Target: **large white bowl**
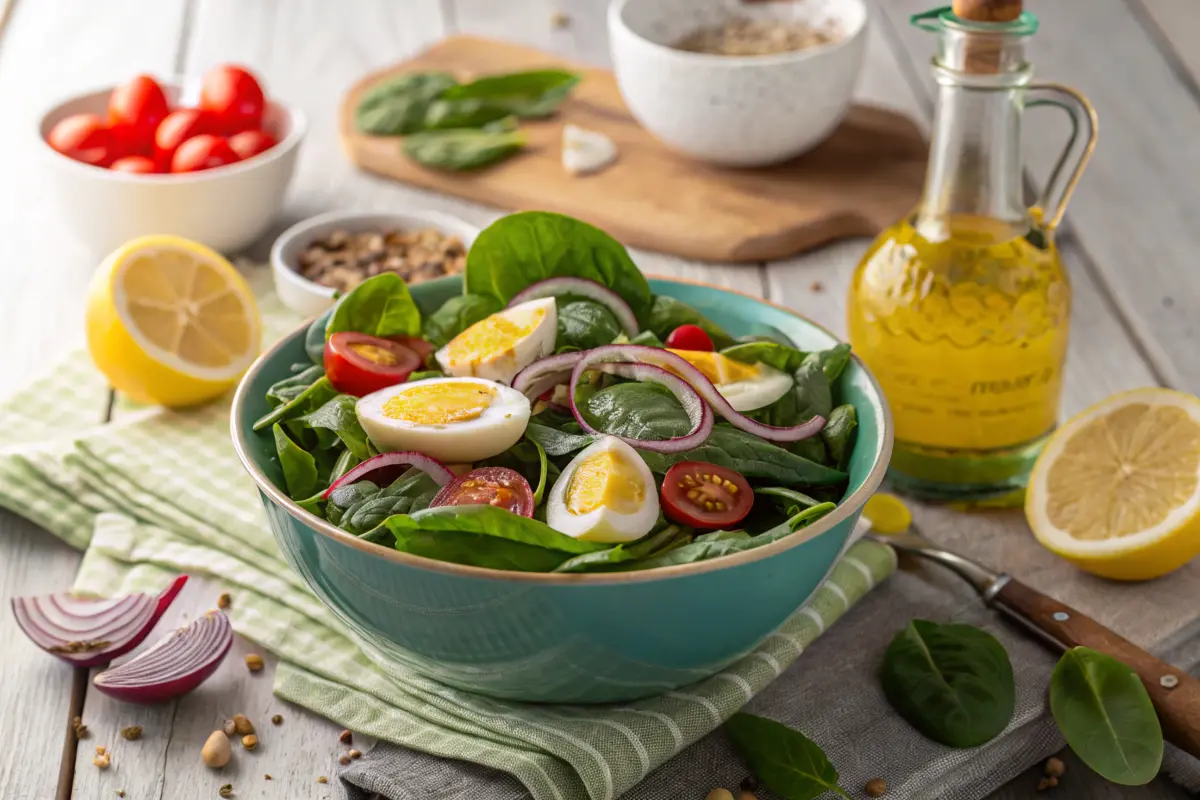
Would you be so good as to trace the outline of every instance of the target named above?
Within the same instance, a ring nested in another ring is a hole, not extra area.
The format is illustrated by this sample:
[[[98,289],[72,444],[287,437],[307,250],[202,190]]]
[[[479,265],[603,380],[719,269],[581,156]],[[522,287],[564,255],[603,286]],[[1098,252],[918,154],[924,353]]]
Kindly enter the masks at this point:
[[[802,2],[745,4],[726,0],[612,0],[608,14],[611,54],[618,86],[633,116],[650,132],[671,147],[702,160],[729,166],[759,166],[787,160],[813,148],[833,130],[847,110],[861,68],[866,40],[867,10],[862,0],[806,0]],[[681,51],[670,46],[699,27],[718,25],[730,17],[802,19],[819,24],[831,19],[841,27],[842,37],[836,42],[793,52],[760,56],[727,56]]]
[[[173,234],[196,240],[219,251],[234,252],[250,246],[266,232],[282,204],[306,127],[303,113],[269,102],[264,117],[264,128],[276,136],[280,143],[266,152],[235,164],[195,173],[142,175],[116,172],[75,161],[51,149],[45,139],[55,124],[67,116],[82,113],[105,115],[111,88],[84,94],[58,104],[42,116],[39,129],[40,151],[61,213],[77,238],[97,254],[105,254],[131,239],[147,234]],[[163,84],[172,105],[180,95],[179,85]]]

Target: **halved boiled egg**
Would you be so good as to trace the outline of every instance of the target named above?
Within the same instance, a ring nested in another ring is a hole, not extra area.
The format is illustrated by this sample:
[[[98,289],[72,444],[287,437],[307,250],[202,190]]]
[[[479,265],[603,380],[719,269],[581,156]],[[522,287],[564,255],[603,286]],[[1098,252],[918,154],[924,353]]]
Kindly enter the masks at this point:
[[[660,515],[658,494],[652,473],[634,449],[617,437],[607,436],[601,438],[580,452],[567,466],[552,488],[546,507],[546,523],[561,533],[583,540],[614,543],[635,541],[651,531]]]
[[[736,411],[745,412],[765,407],[777,401],[794,387],[794,379],[786,373],[763,363],[747,364],[715,352],[679,350],[670,349],[671,352],[683,358],[702,372],[715,386],[719,393],[727,399]]]
[[[508,384],[522,368],[553,353],[557,335],[557,317],[555,300],[551,297],[529,301],[493,314],[469,327],[436,353],[436,359],[446,373],[455,376],[477,376]]]
[[[524,395],[509,387],[489,380],[465,377],[430,378],[388,387],[360,398],[355,407],[358,420],[380,452],[403,451],[418,451],[446,463],[474,462],[499,454],[514,445],[524,433],[531,413],[530,402]]]

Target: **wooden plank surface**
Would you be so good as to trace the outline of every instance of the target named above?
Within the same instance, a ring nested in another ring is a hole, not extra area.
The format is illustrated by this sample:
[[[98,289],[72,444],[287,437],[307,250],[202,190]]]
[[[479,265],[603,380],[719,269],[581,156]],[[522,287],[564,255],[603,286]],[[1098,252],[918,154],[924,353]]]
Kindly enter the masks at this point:
[[[1159,49],[1170,62],[1174,58],[1182,73],[1181,80],[1192,83],[1194,91],[1200,80],[1200,15],[1194,0],[1129,0],[1129,6],[1153,35],[1159,37]]]

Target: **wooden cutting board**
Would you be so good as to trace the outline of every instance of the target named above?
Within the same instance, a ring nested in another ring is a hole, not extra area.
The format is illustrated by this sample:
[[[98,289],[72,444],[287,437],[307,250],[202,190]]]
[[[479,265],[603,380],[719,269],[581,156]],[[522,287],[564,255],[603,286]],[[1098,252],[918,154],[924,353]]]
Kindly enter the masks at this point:
[[[349,89],[340,109],[339,132],[345,151],[357,166],[398,180],[507,209],[556,211],[588,221],[630,245],[695,259],[721,261],[755,261],[782,258],[838,238],[875,234],[910,211],[920,197],[927,147],[917,126],[902,114],[856,104],[828,140],[793,162],[766,168],[742,169],[715,167],[673,152],[643,129],[626,110],[611,71],[562,62],[561,58],[527,47],[481,38],[460,36],[444,40],[412,59],[368,76]],[[463,81],[483,74],[560,66],[583,72],[583,80],[553,119],[521,122],[530,142],[523,152],[495,166],[474,173],[441,171],[422,167],[401,155],[398,138],[364,135],[354,128],[353,111],[366,88],[385,78],[409,71],[447,70]],[[601,173],[572,177],[560,166],[562,126],[568,122],[609,135],[620,149],[617,162]]]

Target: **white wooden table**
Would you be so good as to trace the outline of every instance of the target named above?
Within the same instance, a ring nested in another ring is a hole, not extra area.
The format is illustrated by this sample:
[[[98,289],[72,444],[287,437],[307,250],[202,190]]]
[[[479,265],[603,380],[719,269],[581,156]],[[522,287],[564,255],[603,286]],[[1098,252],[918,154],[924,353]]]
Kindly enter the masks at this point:
[[[32,140],[37,113],[57,97],[145,72],[195,76],[218,61],[243,61],[263,75],[271,94],[303,108],[312,121],[281,226],[316,212],[346,206],[441,209],[484,224],[499,212],[355,174],[338,149],[333,120],[340,94],[353,80],[452,32],[465,32],[514,39],[585,61],[608,62],[602,0],[57,0],[0,0],[0,379],[0,396],[17,388],[54,357],[82,344],[82,297],[96,260],[72,242],[44,189]],[[1063,412],[1072,413],[1116,390],[1155,383],[1200,392],[1200,271],[1195,268],[1200,246],[1200,10],[1194,0],[1088,0],[1087,4],[1032,1],[1044,24],[1030,51],[1041,76],[1077,85],[1093,99],[1102,119],[1099,151],[1075,198],[1060,241],[1074,281],[1075,306]],[[203,697],[149,710],[112,704],[23,639],[6,607],[11,596],[57,590],[70,584],[80,555],[34,526],[0,511],[0,796],[17,800],[112,798],[117,787],[136,800],[215,797],[215,783],[199,764],[199,747],[216,722],[240,710],[264,724],[273,712],[286,718],[230,779],[240,798],[332,797],[332,787],[314,784],[316,774],[333,775],[339,750],[334,725],[278,702],[270,693],[272,666],[254,678],[240,669],[223,669]],[[691,263],[653,253],[634,254],[645,271],[703,279],[762,295],[841,331],[846,282],[866,243],[854,240],[785,262],[740,266]],[[928,121],[933,97],[927,66],[934,41],[907,25],[907,17],[933,0],[887,0],[876,5],[861,96]],[[1184,793],[1162,781],[1137,790],[1108,786],[1074,762],[1067,797],[1183,798]],[[1138,619],[1123,618],[1107,584],[1083,582],[1070,599],[1136,640]],[[1045,175],[1063,134],[1048,121],[1030,119],[1026,147],[1032,176]],[[1026,534],[1019,514],[986,517],[979,551],[1002,563],[1005,542]],[[918,517],[929,534],[950,536],[961,521],[952,511],[923,508]],[[1034,770],[997,792],[994,798],[1033,798],[1037,778]],[[114,770],[102,774],[90,764],[93,744],[115,745]],[[93,734],[77,750],[66,735],[71,716],[82,713]],[[1133,590],[1178,603],[1169,580]],[[1027,579],[1053,590],[1058,568],[1048,563]],[[130,723],[145,727],[145,738],[134,746],[116,733]],[[570,26],[556,31],[549,20],[556,9],[570,15]],[[212,602],[201,586],[179,607]],[[240,641],[231,664],[249,651]]]

